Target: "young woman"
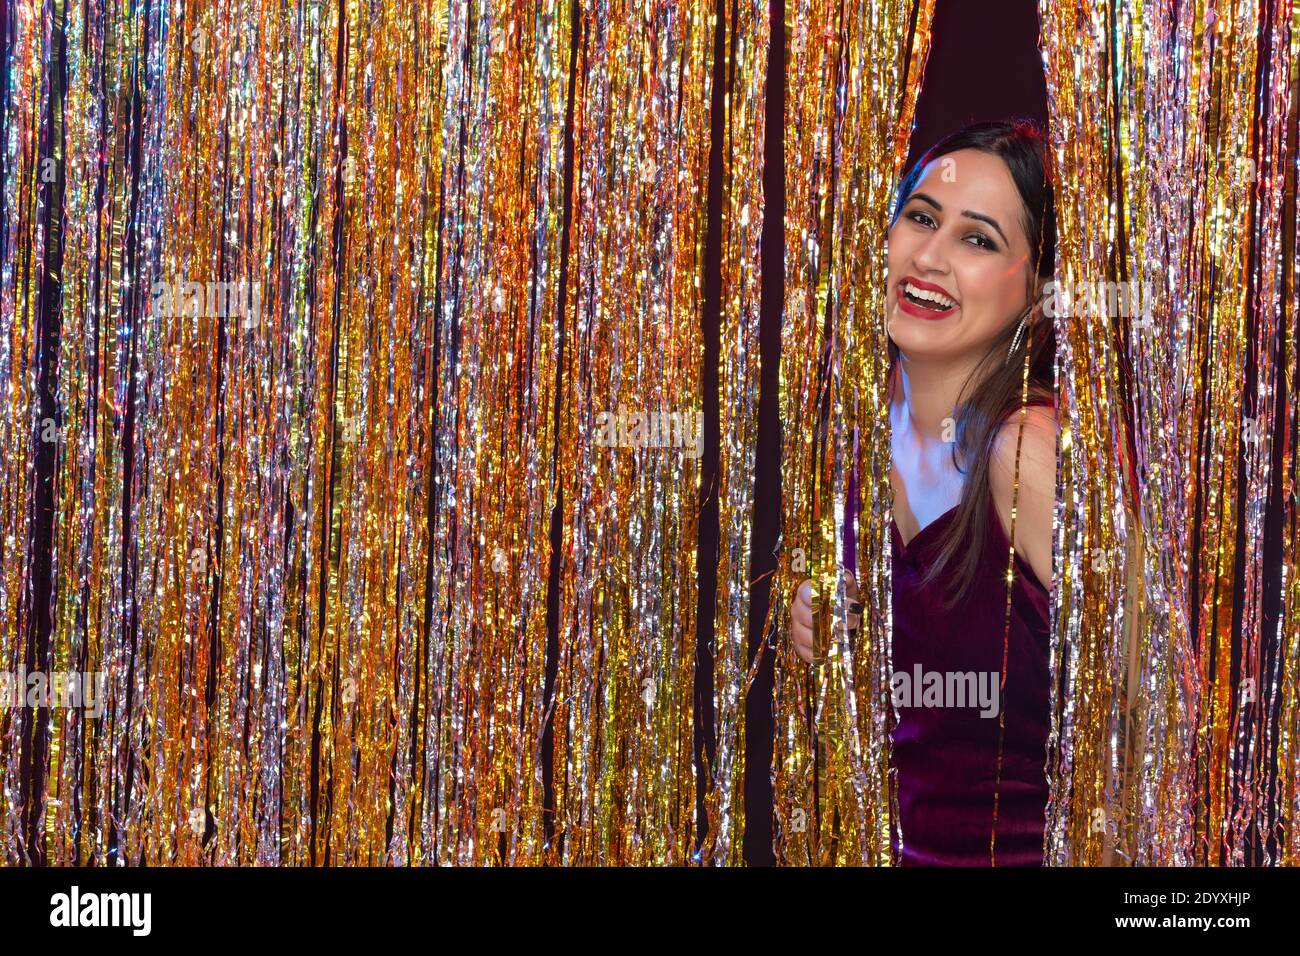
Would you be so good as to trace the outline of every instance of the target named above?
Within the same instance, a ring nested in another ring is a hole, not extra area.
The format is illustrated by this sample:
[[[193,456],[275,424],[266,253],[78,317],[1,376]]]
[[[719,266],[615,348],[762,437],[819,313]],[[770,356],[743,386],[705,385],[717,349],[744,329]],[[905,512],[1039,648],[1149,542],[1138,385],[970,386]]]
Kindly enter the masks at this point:
[[[1045,136],[1030,123],[982,123],[959,131],[931,149],[903,179],[888,238],[887,321],[891,362],[893,621],[893,762],[897,775],[902,844],[895,855],[903,865],[1041,865],[1046,799],[1045,745],[1049,727],[1049,620],[1057,443],[1054,395],[1054,333],[1042,309],[1042,289],[1055,267],[1055,217]],[[814,606],[810,580],[801,583],[791,610],[791,636],[799,656],[812,663]],[[1007,610],[1008,541],[1015,526],[1010,616]],[[1021,404],[1026,357],[1029,363],[1028,401]]]

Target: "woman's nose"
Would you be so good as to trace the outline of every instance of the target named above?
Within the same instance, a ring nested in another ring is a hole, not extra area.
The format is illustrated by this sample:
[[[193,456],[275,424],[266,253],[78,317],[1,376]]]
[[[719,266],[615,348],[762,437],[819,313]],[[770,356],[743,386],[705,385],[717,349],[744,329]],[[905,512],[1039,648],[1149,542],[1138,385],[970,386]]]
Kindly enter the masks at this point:
[[[926,236],[919,246],[913,250],[913,260],[918,270],[930,272],[946,273],[948,269],[948,262],[944,247],[944,241],[939,232],[935,231]]]

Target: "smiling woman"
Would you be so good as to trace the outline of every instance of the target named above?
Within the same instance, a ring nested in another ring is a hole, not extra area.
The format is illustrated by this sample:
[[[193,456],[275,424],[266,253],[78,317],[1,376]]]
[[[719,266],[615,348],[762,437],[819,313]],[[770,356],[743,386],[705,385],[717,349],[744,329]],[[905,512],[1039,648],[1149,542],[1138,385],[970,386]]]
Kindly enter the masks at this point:
[[[1025,121],[969,126],[933,147],[903,179],[889,234],[887,286],[892,444],[894,675],[924,674],[926,687],[897,694],[907,680],[894,681],[893,757],[898,776],[901,840],[894,847],[901,864],[1040,865],[1048,788],[1044,764],[1048,728],[1050,601],[1057,434],[1053,389],[1054,333],[1041,311],[1042,289],[1055,267],[1055,216],[1043,132]],[[792,610],[792,637],[803,660],[814,660],[812,582],[802,583]],[[975,684],[975,676],[996,675],[1000,699],[993,708],[957,691]]]
[[[1043,134],[1030,123],[983,123],[957,132],[931,149],[904,179],[889,236],[888,325],[893,370],[891,412],[894,463],[895,519],[906,540],[950,509],[956,509],[928,579],[950,571],[952,599],[966,595],[979,568],[990,489],[1004,523],[1009,526],[1015,457],[1020,422],[1010,416],[1028,404],[1021,468],[1020,534],[1015,543],[1041,582],[1051,583],[1051,521],[1055,491],[1055,417],[1040,406],[1053,407],[1055,337],[1051,322],[1043,320],[1042,293],[1055,265],[1055,216]],[[1028,364],[1028,394],[1022,402],[1026,360]],[[1043,477],[1047,479],[1047,496],[1038,494]]]

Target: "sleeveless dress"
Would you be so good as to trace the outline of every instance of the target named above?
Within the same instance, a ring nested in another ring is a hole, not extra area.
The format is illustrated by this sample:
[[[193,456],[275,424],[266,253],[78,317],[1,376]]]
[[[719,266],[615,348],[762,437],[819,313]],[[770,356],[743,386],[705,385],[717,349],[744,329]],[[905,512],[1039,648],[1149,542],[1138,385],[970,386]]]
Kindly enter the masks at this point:
[[[947,611],[941,599],[948,572],[926,585],[921,580],[938,553],[942,529],[955,517],[955,508],[935,519],[906,544],[891,520],[893,567],[893,668],[896,681],[906,673],[912,695],[900,697],[891,758],[896,769],[903,847],[894,835],[895,860],[901,865],[989,866],[998,743],[998,715],[982,716],[978,700],[959,707],[954,685],[945,706],[920,706],[927,672],[983,674],[993,702],[997,700],[1005,630],[1008,539],[990,494],[986,503],[987,527],[978,576],[967,597]],[[1018,553],[1015,559],[1006,682],[1001,706],[1006,709],[995,860],[998,866],[1041,866],[1048,785],[1044,766],[1049,725],[1049,592]]]

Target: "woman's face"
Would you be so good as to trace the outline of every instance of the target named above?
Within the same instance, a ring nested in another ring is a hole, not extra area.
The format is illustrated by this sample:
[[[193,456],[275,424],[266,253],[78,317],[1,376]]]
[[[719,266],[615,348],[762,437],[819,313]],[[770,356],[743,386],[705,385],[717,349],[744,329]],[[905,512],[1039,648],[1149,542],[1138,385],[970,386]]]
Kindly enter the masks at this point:
[[[1029,303],[1032,270],[1029,243],[1022,224],[1023,204],[1007,165],[998,156],[967,148],[937,158],[926,167],[920,181],[888,233],[887,326],[889,335],[906,358],[947,361],[979,358],[1021,316]]]

